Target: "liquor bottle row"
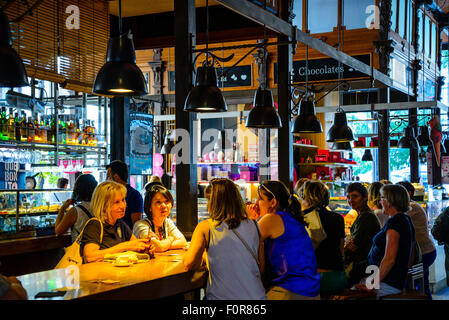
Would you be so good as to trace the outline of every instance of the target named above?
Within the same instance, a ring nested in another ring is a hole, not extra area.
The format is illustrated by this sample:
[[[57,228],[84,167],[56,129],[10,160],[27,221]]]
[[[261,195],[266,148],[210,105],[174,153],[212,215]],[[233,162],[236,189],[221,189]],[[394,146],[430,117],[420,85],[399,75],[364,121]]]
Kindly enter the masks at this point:
[[[6,115],[6,108],[2,106],[0,116],[0,140],[43,143],[55,144],[56,135],[56,126],[55,119],[51,116],[41,116],[36,114],[34,118],[26,116],[23,110],[19,116],[18,112],[13,112],[13,108],[9,108],[9,116]],[[94,121],[80,119],[75,121],[73,120],[68,121],[58,120],[58,142],[61,144],[91,146],[97,146],[97,137],[95,133],[95,128]]]

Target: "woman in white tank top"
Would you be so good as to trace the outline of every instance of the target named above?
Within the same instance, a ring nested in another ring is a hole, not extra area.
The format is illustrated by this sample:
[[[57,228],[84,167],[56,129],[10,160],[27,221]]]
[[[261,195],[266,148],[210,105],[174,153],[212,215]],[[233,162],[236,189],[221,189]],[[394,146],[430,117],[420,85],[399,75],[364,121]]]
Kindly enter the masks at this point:
[[[72,242],[76,239],[78,235],[85,223],[90,217],[89,215],[90,211],[90,201],[93,193],[98,183],[92,174],[81,174],[76,180],[74,185],[72,198],[65,201],[59,210],[55,225],[55,232],[57,236],[64,233],[71,227],[71,232]],[[81,202],[77,205],[73,206],[76,202]],[[72,206],[67,212],[67,210],[72,204]]]
[[[209,279],[207,284],[206,295],[206,300],[261,300],[266,299],[265,290],[262,283],[259,269],[259,265],[263,265],[263,255],[259,255],[261,247],[258,225],[254,220],[248,218],[245,204],[236,185],[230,179],[214,179],[206,189],[205,193],[208,200],[208,210],[211,218],[199,223],[194,231],[189,249],[184,258],[184,263],[188,270],[199,268],[203,261],[202,257],[205,250],[207,254],[207,263],[209,271]]]

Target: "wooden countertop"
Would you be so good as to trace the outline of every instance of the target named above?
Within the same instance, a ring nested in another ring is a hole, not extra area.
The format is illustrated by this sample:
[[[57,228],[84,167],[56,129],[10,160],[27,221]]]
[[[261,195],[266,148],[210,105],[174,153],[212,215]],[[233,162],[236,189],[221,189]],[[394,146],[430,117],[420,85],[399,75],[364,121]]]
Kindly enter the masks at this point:
[[[182,259],[186,251],[182,250],[171,250],[163,253],[156,253],[156,258],[144,263],[140,263],[125,267],[118,267],[109,262],[100,262],[84,264],[77,268],[72,269],[68,268],[52,270],[24,275],[18,277],[28,294],[29,300],[33,300],[38,292],[49,292],[61,289],[68,291],[62,297],[44,298],[54,300],[91,299],[118,299],[122,300],[133,299],[154,299],[161,298],[198,289],[204,286],[206,282],[207,271],[203,269],[196,271],[186,271]],[[111,280],[116,282],[108,284]]]
[[[64,234],[59,236],[53,235],[33,237],[24,238],[20,238],[0,241],[0,256],[8,256],[12,255],[25,253],[42,251],[61,248],[67,247],[71,245],[71,234]]]

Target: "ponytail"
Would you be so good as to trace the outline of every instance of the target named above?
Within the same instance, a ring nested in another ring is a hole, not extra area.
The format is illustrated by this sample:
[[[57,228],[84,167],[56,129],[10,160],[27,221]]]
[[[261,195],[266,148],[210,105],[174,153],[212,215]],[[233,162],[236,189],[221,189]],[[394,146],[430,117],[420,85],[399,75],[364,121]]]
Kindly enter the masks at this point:
[[[275,180],[269,180],[263,182],[259,187],[259,192],[263,192],[270,200],[276,198],[278,203],[277,210],[280,211],[286,211],[292,214],[293,218],[299,222],[307,226],[307,223],[305,222],[298,196],[295,194],[291,194],[283,182]]]

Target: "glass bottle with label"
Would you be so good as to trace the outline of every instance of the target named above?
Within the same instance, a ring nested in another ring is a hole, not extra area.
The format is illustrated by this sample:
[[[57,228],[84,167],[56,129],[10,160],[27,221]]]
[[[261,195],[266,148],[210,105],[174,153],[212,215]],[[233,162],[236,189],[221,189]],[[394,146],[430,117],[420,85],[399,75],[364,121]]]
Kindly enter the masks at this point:
[[[14,127],[15,133],[14,140],[19,141],[21,140],[20,125],[20,120],[19,116],[17,112],[15,112],[14,115]],[[10,140],[13,140],[11,137]]]
[[[14,121],[13,108],[9,108],[9,116],[7,124],[7,128],[8,139],[11,140],[15,140],[15,132]],[[5,113],[5,117],[6,119],[6,115]]]
[[[39,117],[38,114],[35,114],[34,122],[35,136],[35,142],[41,142],[41,138],[40,129],[39,120],[38,122]]]
[[[25,112],[22,111],[20,122],[20,141],[24,142],[28,141],[28,134],[26,117]]]
[[[34,124],[31,117],[28,117],[27,126],[27,141],[30,142],[34,142],[35,140],[35,129]]]
[[[3,106],[1,111],[0,118],[0,139],[3,140],[8,140],[9,137],[8,120],[6,117],[6,108],[4,107]]]

